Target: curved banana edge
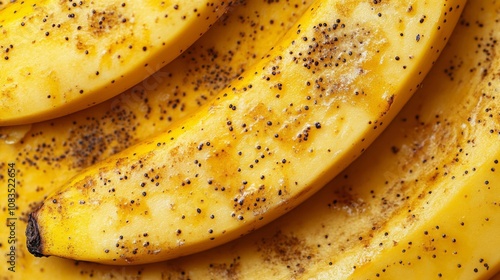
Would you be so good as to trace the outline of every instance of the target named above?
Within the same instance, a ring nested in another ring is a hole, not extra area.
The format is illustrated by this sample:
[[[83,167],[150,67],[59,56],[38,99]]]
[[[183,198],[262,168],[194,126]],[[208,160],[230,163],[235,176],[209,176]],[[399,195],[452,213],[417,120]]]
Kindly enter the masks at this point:
[[[145,80],[119,95],[107,101],[82,111],[52,120],[24,125],[0,127],[0,146],[6,159],[9,153],[24,165],[35,168],[30,174],[37,173],[39,169],[61,169],[59,174],[63,181],[68,179],[76,172],[134,144],[164,131],[171,125],[195,111],[212,99],[214,95],[264,55],[295,21],[312,2],[295,0],[282,5],[275,2],[256,2],[233,4],[228,14],[177,59],[160,69],[151,68],[152,75]]]
[[[0,31],[3,35],[0,39],[0,72],[4,74],[0,75],[0,125],[18,125],[43,121],[66,115],[95,105],[117,95],[148,77],[178,56],[208,30],[218,18],[224,14],[231,2],[219,0],[211,1],[201,0],[189,1],[179,5],[173,2],[115,1],[93,1],[89,2],[25,0],[9,4],[0,11]]]
[[[40,247],[27,246],[29,250],[36,253],[113,264],[134,264],[158,261],[193,253],[222,244],[256,229],[288,211],[316,191],[362,152],[380,132],[417,88],[447,40],[460,14],[462,1],[425,3],[364,3],[345,1],[318,1],[282,42],[258,64],[220,93],[216,100],[167,132],[108,159],[77,175],[62,189],[49,196],[33,215],[41,237]],[[92,246],[81,246],[90,238]],[[418,33],[417,38],[403,33]]]
[[[497,42],[500,38],[498,31],[500,4],[496,1],[470,1],[450,43],[424,85],[422,96],[417,96],[402,113],[395,125],[382,140],[388,143],[374,147],[392,151],[396,155],[387,157],[388,161],[392,159],[396,164],[387,165],[385,176],[390,191],[382,197],[398,196],[394,201],[398,208],[381,227],[370,242],[374,250],[380,250],[376,256],[365,255],[365,262],[357,266],[351,278],[360,279],[411,277],[413,272],[418,271],[418,277],[429,279],[487,279],[500,270],[500,255],[497,250],[500,246],[500,172],[500,82],[498,75],[500,68],[500,49]],[[383,200],[375,191],[375,196]]]

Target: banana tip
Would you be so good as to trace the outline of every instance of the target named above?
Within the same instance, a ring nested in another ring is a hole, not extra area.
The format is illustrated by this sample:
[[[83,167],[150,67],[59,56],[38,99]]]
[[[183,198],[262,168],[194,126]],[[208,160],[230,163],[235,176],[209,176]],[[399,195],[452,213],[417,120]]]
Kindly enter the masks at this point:
[[[42,242],[35,213],[31,213],[29,216],[28,224],[26,230],[27,248],[30,253],[37,257],[41,257],[46,256],[42,254]]]

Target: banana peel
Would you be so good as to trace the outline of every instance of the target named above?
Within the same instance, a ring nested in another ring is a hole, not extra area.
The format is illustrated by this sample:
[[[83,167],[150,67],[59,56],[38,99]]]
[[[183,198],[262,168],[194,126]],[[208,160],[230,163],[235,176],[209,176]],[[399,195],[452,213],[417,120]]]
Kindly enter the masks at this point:
[[[10,3],[0,10],[0,57],[0,126],[17,125],[33,123],[62,116],[97,104],[115,96],[145,79],[178,56],[214,24],[213,23],[224,13],[231,2],[195,0],[183,3],[148,1],[95,1],[83,2],[44,0],[27,0]]]
[[[497,76],[500,65],[497,42],[498,38],[498,12],[500,7],[496,1],[470,1],[455,34],[436,69],[426,79],[422,96],[409,104],[398,117],[395,126],[380,141],[387,141],[387,145],[375,147],[387,149],[390,144],[393,154],[378,162],[387,167],[386,175],[391,179],[387,187],[391,189],[390,194],[399,196],[401,201],[405,200],[383,226],[383,230],[390,231],[389,237],[396,242],[389,245],[386,238],[379,235],[374,236],[373,244],[384,243],[379,257],[372,258],[355,270],[352,277],[367,279],[379,276],[385,280],[406,275],[410,276],[410,271],[418,271],[418,277],[449,279],[486,279],[500,269],[500,256],[495,248],[500,248],[499,232],[500,228],[500,191],[497,187],[500,183],[499,165],[500,157],[500,103],[498,97],[500,86]],[[392,160],[393,164],[385,164],[385,160]]]
[[[464,1],[433,2],[363,3],[352,1],[317,1],[302,17],[293,29],[259,62],[233,82],[212,101],[188,118],[176,124],[168,131],[102,161],[75,176],[63,188],[48,196],[41,206],[30,215],[26,233],[28,250],[36,256],[54,256],[111,264],[136,264],[161,261],[212,248],[253,231],[287,212],[315,192],[365,150],[415,91],[441,51],[459,16]]]

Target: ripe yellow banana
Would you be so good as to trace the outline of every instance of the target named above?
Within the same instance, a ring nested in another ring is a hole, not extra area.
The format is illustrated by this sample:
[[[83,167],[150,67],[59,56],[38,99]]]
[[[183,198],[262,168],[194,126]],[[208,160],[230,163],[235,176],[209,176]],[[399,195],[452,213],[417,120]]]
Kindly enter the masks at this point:
[[[28,275],[35,275],[44,279],[70,277],[80,279],[155,279],[159,278],[198,279],[251,279],[262,275],[267,278],[274,276],[275,279],[306,278],[303,274],[313,275],[312,279],[328,279],[335,269],[339,279],[346,279],[354,271],[353,267],[367,258],[354,258],[352,252],[380,254],[376,246],[366,249],[366,238],[358,239],[363,232],[370,236],[372,218],[377,218],[383,223],[385,217],[376,217],[377,213],[385,213],[392,204],[403,208],[412,204],[409,199],[401,200],[404,194],[396,195],[386,187],[385,179],[397,180],[408,175],[409,165],[406,170],[388,170],[388,165],[376,165],[377,160],[388,155],[388,150],[397,151],[391,144],[393,138],[403,138],[403,132],[417,130],[413,134],[423,131],[415,121],[409,127],[402,114],[395,119],[400,122],[375,143],[375,148],[371,148],[357,161],[349,174],[360,177],[378,178],[374,183],[354,181],[351,185],[352,175],[345,178],[343,174],[313,198],[275,223],[223,247],[177,260],[159,264],[125,267],[112,267],[52,258],[35,260],[32,264],[22,269]],[[494,73],[496,69],[484,61],[493,60],[487,53],[495,53],[496,45],[482,44],[495,49],[475,52],[478,40],[486,42],[484,38],[499,39],[496,34],[495,13],[500,7],[493,0],[470,3],[451,43],[435,66],[428,79],[424,81],[425,102],[415,97],[410,106],[414,109],[419,106],[425,107],[428,115],[439,113],[442,120],[456,115],[451,108],[461,102],[453,93],[458,89],[473,90],[480,73]],[[458,246],[457,250],[464,258],[483,255],[477,251],[474,256],[469,250],[495,250],[495,244],[491,244],[482,236],[475,237],[467,234],[466,242],[454,242],[446,237],[442,240]],[[467,267],[463,267],[462,279],[483,279],[499,270],[498,261],[487,264],[490,270],[479,270],[475,273],[472,265],[478,264],[481,269],[487,261],[479,259]],[[397,277],[417,278],[420,271],[426,272],[427,266],[422,270],[409,264]],[[416,259],[432,260],[438,266],[446,265],[446,260],[430,255],[433,251],[428,252],[426,247],[420,247],[421,252],[429,254]],[[414,141],[408,135],[405,145],[418,147],[428,145],[428,141]],[[443,273],[442,277],[430,275],[438,279],[461,279]],[[381,200],[380,209],[363,207]],[[399,235],[389,229],[386,239]],[[469,246],[476,239],[483,243],[473,247]],[[405,113],[414,119],[416,111]],[[384,229],[379,229],[378,234],[386,237]],[[487,147],[482,146],[486,154],[492,151]],[[464,81],[468,82],[472,78],[473,82],[464,86]],[[442,110],[442,104],[447,104],[447,110]],[[420,166],[418,160],[412,164],[416,167]],[[383,279],[384,274],[371,279]],[[365,195],[361,200],[358,196],[359,192]],[[475,74],[471,77],[469,65]],[[428,88],[429,80],[433,81],[432,86]],[[406,156],[398,155],[403,162]],[[481,216],[480,211],[470,212]],[[435,220],[429,219],[427,223],[432,224]],[[23,276],[13,279],[29,279]],[[450,268],[459,270],[458,265]],[[401,243],[401,238],[393,241]],[[357,188],[364,189],[357,193]],[[431,133],[429,139],[436,135]],[[434,161],[435,167],[440,164]],[[380,145],[385,140],[389,142]],[[448,218],[454,215],[444,215]],[[438,100],[431,101],[438,96]],[[458,130],[462,127],[453,127]],[[491,86],[498,88],[497,84]]]
[[[0,125],[15,125],[42,121],[77,111],[92,106],[120,93],[149,76],[179,55],[197,39],[225,12],[231,1],[210,1],[200,0],[181,3],[156,1],[151,2],[137,1],[84,1],[26,0],[8,4],[5,8],[0,10],[0,57]]]
[[[17,163],[17,214],[24,216],[34,207],[30,202],[42,200],[45,195],[83,168],[142,139],[145,139],[163,130],[173,122],[193,111],[206,102],[213,94],[255,61],[266,53],[307,8],[312,1],[293,0],[285,3],[263,1],[233,4],[229,12],[192,46],[176,60],[161,69],[141,83],[121,95],[86,110],[57,119],[29,125],[6,127],[0,128],[0,174],[8,174],[7,162]],[[65,278],[74,272],[73,264],[58,258],[42,259],[35,258],[26,251],[24,235],[19,234],[24,231],[26,219],[21,218],[17,227],[17,265],[16,274],[6,274],[23,279],[39,278],[43,274],[47,278]],[[9,245],[0,246],[0,254],[5,255],[10,252]],[[0,231],[0,240],[8,240],[8,231]],[[8,185],[7,177],[0,175],[0,185]],[[9,217],[8,212],[0,212],[0,220],[4,221]],[[7,189],[0,188],[0,197],[7,197]],[[100,266],[85,264],[90,271]],[[86,277],[85,273],[71,276]],[[0,270],[0,276],[4,276],[4,270]]]
[[[454,27],[464,1],[414,2],[397,2],[317,1],[280,43],[261,61],[226,88],[211,102],[189,118],[178,123],[167,132],[100,162],[71,179],[64,188],[49,196],[40,207],[30,215],[27,233],[29,251],[37,256],[54,255],[81,260],[115,264],[135,264],[159,261],[210,248],[252,231],[286,212],[312,194],[361,153],[390,121],[416,89],[440,52]]]

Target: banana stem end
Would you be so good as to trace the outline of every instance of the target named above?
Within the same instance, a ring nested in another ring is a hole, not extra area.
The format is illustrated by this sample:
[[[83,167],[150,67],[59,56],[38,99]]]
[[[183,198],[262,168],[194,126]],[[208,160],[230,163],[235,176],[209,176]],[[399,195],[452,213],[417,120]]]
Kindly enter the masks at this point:
[[[42,257],[46,256],[42,254],[42,242],[35,213],[30,213],[28,223],[26,230],[27,250],[32,254],[37,257]]]

